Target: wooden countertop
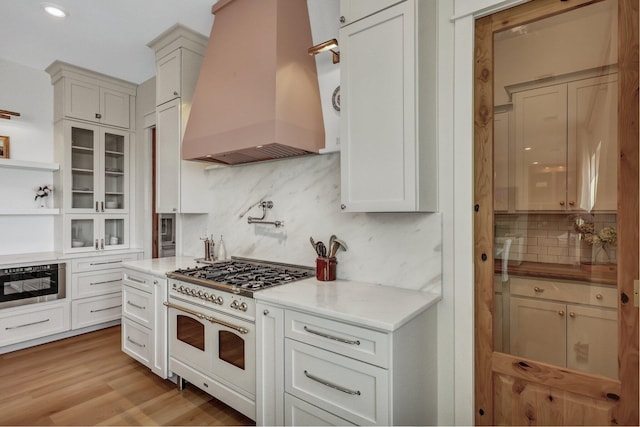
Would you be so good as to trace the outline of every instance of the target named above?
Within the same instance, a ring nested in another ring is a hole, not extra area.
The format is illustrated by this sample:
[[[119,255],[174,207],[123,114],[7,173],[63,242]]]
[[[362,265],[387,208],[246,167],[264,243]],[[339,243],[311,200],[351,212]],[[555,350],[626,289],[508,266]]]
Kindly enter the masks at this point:
[[[617,267],[614,265],[575,265],[546,263],[528,262],[523,262],[519,265],[508,265],[508,273],[513,275],[557,279],[583,281],[617,286]],[[501,260],[495,260],[495,273],[502,273],[502,264]]]

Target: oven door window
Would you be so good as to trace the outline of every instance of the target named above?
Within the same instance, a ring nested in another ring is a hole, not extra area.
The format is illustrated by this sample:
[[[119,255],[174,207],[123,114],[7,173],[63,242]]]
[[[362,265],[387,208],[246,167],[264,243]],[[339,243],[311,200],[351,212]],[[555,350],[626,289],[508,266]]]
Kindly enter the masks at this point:
[[[228,331],[221,330],[218,332],[219,352],[219,359],[227,362],[241,369],[245,369],[245,340],[233,333]]]
[[[177,315],[177,339],[202,351],[205,351],[205,327],[203,324],[196,320],[187,316],[181,315]]]
[[[2,294],[0,297],[0,301],[10,301],[47,295],[54,294],[58,292],[55,275],[58,272],[36,272],[30,273],[15,274],[3,277],[0,281],[2,285]]]

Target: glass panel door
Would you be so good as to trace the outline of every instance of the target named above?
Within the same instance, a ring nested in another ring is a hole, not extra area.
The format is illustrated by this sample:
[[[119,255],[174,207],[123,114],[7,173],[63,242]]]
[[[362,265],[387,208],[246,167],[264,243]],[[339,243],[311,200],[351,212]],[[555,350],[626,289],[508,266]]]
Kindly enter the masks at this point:
[[[106,247],[113,246],[124,245],[126,244],[125,237],[125,218],[104,218],[104,243]]]
[[[71,219],[71,248],[76,249],[90,247],[94,247],[94,220],[85,218],[83,219]]]
[[[107,131],[104,135],[104,178],[105,204],[104,208],[108,210],[115,209],[125,209],[125,200],[126,146],[125,136]]]
[[[617,154],[618,150],[617,111],[617,1],[607,0],[565,13],[496,32],[494,36],[494,105],[498,119],[494,121],[494,176],[502,178],[494,181],[494,212],[495,273],[502,292],[496,300],[502,317],[494,331],[494,342],[501,342],[502,351],[518,357],[618,379],[617,274]]]
[[[71,126],[71,135],[71,208],[76,209],[94,209],[95,190],[96,141],[97,141],[95,130],[90,128],[82,128],[75,126]]]

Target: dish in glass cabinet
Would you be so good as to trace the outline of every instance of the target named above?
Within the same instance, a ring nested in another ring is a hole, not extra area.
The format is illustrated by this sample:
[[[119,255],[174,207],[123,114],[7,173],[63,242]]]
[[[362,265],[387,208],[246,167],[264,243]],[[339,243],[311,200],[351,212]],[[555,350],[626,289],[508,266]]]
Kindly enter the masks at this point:
[[[80,247],[84,246],[84,242],[80,240],[72,240],[72,247]]]
[[[338,86],[334,91],[332,97],[332,101],[333,107],[336,111],[340,111],[340,86]]]

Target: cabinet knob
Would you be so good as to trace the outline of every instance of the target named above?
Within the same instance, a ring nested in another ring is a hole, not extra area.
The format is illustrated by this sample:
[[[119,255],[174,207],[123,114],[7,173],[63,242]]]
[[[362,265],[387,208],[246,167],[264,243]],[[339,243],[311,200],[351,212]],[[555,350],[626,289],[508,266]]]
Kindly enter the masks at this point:
[[[173,213],[174,212],[177,212],[177,208],[172,208]]]
[[[557,313],[561,316],[564,316],[565,314],[564,310],[561,310]]]
[[[341,24],[342,23],[345,23],[346,21],[346,20],[345,16],[340,16],[339,20]]]
[[[178,92],[176,91],[174,91],[173,94],[174,96],[178,96]]]
[[[575,202],[574,201],[570,201],[569,204],[569,205],[573,207],[574,205],[575,207]]]
[[[602,294],[596,294],[596,299],[600,300],[604,299],[603,298]]]
[[[565,206],[565,201],[560,201],[560,206]]]
[[[570,312],[569,315],[570,317],[574,318],[575,317],[575,313],[574,312]]]
[[[103,116],[99,113],[95,113],[95,118],[97,119],[101,119],[102,117]]]
[[[159,281],[155,280],[153,281],[154,285],[157,285],[159,283],[157,282]]]
[[[269,310],[265,309],[263,312],[263,313],[265,316],[269,314]]]
[[[536,293],[540,293],[544,292],[544,288],[541,288],[536,286],[535,288],[534,286],[534,290]]]
[[[346,209],[346,205],[345,204],[341,204],[340,208],[342,209],[340,210],[345,210]]]

